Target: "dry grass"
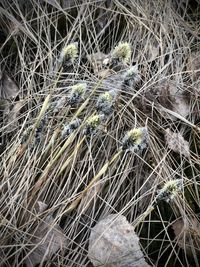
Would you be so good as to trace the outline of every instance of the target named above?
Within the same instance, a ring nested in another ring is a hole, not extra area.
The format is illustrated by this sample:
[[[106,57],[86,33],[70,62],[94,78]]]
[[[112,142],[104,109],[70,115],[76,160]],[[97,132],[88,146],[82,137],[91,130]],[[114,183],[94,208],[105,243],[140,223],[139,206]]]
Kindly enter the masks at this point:
[[[7,115],[1,113],[1,140],[0,195],[1,199],[0,254],[2,266],[22,266],[32,250],[38,245],[32,241],[39,221],[43,222],[48,214],[53,215],[52,225],[59,224],[63,230],[67,240],[62,247],[40,266],[91,266],[87,253],[90,230],[99,219],[111,213],[121,213],[135,226],[147,260],[153,266],[199,266],[199,249],[193,249],[188,253],[178,246],[179,236],[175,237],[172,227],[174,221],[179,218],[192,222],[192,217],[199,219],[200,205],[199,186],[199,134],[199,69],[189,63],[192,56],[199,48],[199,7],[193,9],[188,1],[117,1],[65,1],[69,6],[47,4],[55,1],[10,1],[2,0],[0,6],[1,19],[0,24],[1,43],[0,48],[1,69],[6,71],[19,86],[20,90],[18,97],[9,102]],[[142,80],[138,86],[122,90],[118,71],[109,86],[93,70],[87,56],[100,51],[107,54],[120,42],[129,42],[132,48],[132,58],[128,65],[138,64]],[[101,92],[117,88],[119,92],[112,115],[105,120],[100,128],[92,138],[86,137],[82,132],[88,117],[97,113],[95,104]],[[122,140],[126,131],[136,127],[148,127],[148,148],[141,153],[120,152]],[[161,201],[147,217],[141,216],[155,199],[157,191],[165,182],[174,179],[182,179],[184,183],[184,191],[170,204]],[[81,81],[87,81],[87,98],[80,104],[72,108],[67,104],[58,112],[53,112],[48,108],[61,97],[69,94],[71,86]],[[173,110],[174,102],[165,91],[158,97],[158,90],[166,80],[173,81],[177,87],[182,89],[189,104],[190,112],[186,117]],[[167,128],[181,133],[189,143],[190,151],[189,157],[171,151],[165,142],[164,133]],[[79,56],[73,66],[55,67],[56,61],[63,46],[78,41]],[[68,123],[77,117],[83,120],[81,125],[69,136],[63,140],[61,134],[63,124]],[[39,200],[47,205],[46,212],[39,212],[35,207]],[[35,132],[39,128],[38,143],[35,142]],[[182,246],[188,245],[188,240],[184,239]],[[200,232],[196,232],[195,237],[200,239]],[[46,239],[41,233],[41,242]],[[17,103],[20,111],[15,111]]]

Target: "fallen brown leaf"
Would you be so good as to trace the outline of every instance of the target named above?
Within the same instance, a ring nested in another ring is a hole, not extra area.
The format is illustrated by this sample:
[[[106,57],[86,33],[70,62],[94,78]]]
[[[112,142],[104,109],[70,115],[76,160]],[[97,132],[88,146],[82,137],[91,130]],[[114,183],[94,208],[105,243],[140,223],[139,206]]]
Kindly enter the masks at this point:
[[[66,244],[67,238],[61,228],[56,222],[55,224],[55,220],[51,214],[48,214],[38,221],[36,226],[32,233],[31,232],[32,235],[29,241],[32,245],[32,248],[30,249],[30,253],[26,260],[27,267],[28,266],[35,266],[51,258],[58,250],[63,248]],[[47,209],[47,205],[44,203],[38,200],[36,210],[38,213],[39,218],[41,218],[41,214]]]
[[[6,72],[0,70],[0,99],[4,99],[11,100],[15,98],[18,94],[19,93],[19,89],[15,82],[12,80]]]
[[[7,111],[3,112],[6,114],[4,114],[5,118],[5,123],[4,123],[6,126],[6,132],[10,132],[14,130],[15,130],[15,128],[18,124],[18,116],[22,107],[23,107],[24,101],[20,101],[16,102],[13,106],[8,108]]]
[[[190,111],[190,107],[188,99],[189,98],[188,94],[180,85],[175,83],[175,81],[170,80],[166,80],[157,85],[146,92],[145,95],[149,100],[159,104],[163,107],[172,111],[180,115],[185,118],[189,115]],[[174,120],[178,119],[176,117],[166,112],[160,108],[161,115],[166,118],[170,118],[170,119]]]
[[[192,52],[189,57],[188,59],[187,70],[190,74],[193,80],[196,81],[199,79],[200,75],[200,55],[199,51],[197,52]]]
[[[169,148],[169,149],[173,150],[173,151],[183,155],[186,157],[189,157],[190,155],[189,144],[183,137],[180,133],[176,133],[172,132],[168,127],[165,132],[165,139],[167,144]]]
[[[181,218],[172,223],[172,227],[177,240],[177,243],[179,247],[185,250],[188,255],[192,255],[194,252],[200,255],[200,222],[195,218],[190,218],[187,221]]]

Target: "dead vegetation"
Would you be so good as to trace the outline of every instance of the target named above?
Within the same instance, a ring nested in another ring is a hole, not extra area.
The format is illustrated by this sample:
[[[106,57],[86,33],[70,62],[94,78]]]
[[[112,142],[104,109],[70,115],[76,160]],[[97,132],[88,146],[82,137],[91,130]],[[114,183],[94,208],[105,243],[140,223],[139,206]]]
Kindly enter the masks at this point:
[[[91,230],[99,221],[111,214],[123,215],[134,228],[135,238],[140,241],[141,250],[147,265],[172,267],[199,266],[199,250],[200,236],[199,232],[200,196],[199,184],[200,120],[200,75],[199,29],[200,23],[200,6],[198,1],[101,0],[82,1],[78,0],[40,0],[34,1],[2,0],[0,4],[0,120],[0,200],[0,266],[93,266],[88,253]],[[107,266],[104,261],[98,266]]]

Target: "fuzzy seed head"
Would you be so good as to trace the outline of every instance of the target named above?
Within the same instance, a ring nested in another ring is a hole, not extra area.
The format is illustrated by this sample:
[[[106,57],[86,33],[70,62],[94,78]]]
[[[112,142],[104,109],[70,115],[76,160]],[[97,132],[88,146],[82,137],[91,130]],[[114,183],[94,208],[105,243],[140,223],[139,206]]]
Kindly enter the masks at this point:
[[[140,76],[138,70],[138,66],[136,65],[131,67],[125,72],[124,77],[124,81],[125,85],[132,87],[137,84],[140,80]]]
[[[112,54],[112,57],[115,59],[119,60],[121,62],[126,63],[130,60],[131,56],[131,47],[129,43],[127,42],[123,42],[125,43],[119,43],[115,48]]]
[[[106,93],[102,94],[101,98],[106,101],[111,102],[113,99],[113,97],[111,93],[109,92],[104,92]]]
[[[68,136],[74,131],[81,125],[82,120],[78,118],[76,118],[76,119],[72,121],[69,123],[65,124],[62,130],[61,135],[62,139],[66,138]]]
[[[100,116],[99,115],[96,115],[89,117],[86,122],[87,122],[87,124],[93,127],[97,127],[100,123]]]
[[[104,118],[104,115],[94,115],[90,116],[86,121],[86,124],[84,133],[87,135],[90,135],[96,133],[97,130],[101,123]]]
[[[79,94],[83,94],[86,90],[86,83],[79,83],[73,86],[72,87],[72,92],[78,92]]]
[[[110,115],[112,112],[113,108],[113,104],[115,100],[116,96],[116,92],[112,90],[108,91],[100,95],[97,102],[96,106],[98,111],[103,114],[106,115]]]
[[[148,136],[147,129],[146,127],[142,127],[140,128],[136,128],[129,131],[125,136],[122,141],[122,146],[123,150],[126,150],[135,152],[141,150],[142,150],[147,147],[147,138]]]
[[[77,43],[74,43],[70,44],[66,46],[61,50],[60,59],[61,61],[66,60],[71,60],[71,62],[75,62],[74,61],[78,55],[78,52]]]
[[[81,83],[77,84],[71,87],[71,91],[69,97],[69,103],[70,105],[74,105],[80,103],[84,98],[84,97],[86,90],[87,86],[86,83]]]
[[[162,189],[158,190],[157,200],[163,200],[167,202],[168,202],[172,201],[175,197],[179,193],[183,190],[183,183],[182,179],[178,179],[174,180],[171,180],[165,183],[165,184]]]

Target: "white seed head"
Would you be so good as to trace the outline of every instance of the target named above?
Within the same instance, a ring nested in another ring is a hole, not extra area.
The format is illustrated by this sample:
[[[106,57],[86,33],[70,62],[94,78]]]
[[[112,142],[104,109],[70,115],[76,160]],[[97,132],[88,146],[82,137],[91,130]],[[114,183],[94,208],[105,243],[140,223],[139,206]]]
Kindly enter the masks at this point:
[[[117,45],[112,53],[112,58],[124,63],[127,63],[131,58],[131,45],[127,42],[123,42],[125,43],[120,43]]]
[[[104,120],[104,115],[93,115],[89,117],[86,121],[84,132],[84,134],[89,135],[91,135],[97,132],[98,128],[103,120]]]
[[[78,54],[78,45],[77,43],[73,43],[68,45],[67,45],[62,48],[64,49],[62,49],[60,54],[59,61],[64,62],[62,61],[69,60],[73,63],[76,58],[77,58]]]
[[[171,180],[165,183],[162,189],[158,190],[157,200],[163,200],[167,202],[168,202],[172,201],[175,197],[177,195],[183,190],[183,183],[182,179],[174,179],[176,180]]]
[[[84,98],[87,87],[87,84],[85,83],[79,83],[71,87],[71,91],[69,97],[69,103],[70,105],[74,105],[80,103]]]
[[[110,115],[111,114],[113,109],[113,105],[115,101],[116,97],[116,91],[112,90],[111,90],[109,91],[108,91],[100,95],[97,101],[97,102],[96,106],[98,111],[103,114],[108,115]]]
[[[76,118],[76,119],[64,125],[64,126],[62,130],[61,135],[62,139],[63,139],[68,136],[74,131],[81,125],[82,120],[78,118]]]
[[[125,150],[134,152],[141,151],[145,148],[147,147],[148,131],[146,127],[140,127],[142,128],[137,128],[133,129],[128,132],[127,133],[124,137],[122,141],[122,149]]]
[[[140,77],[138,69],[138,65],[136,65],[131,67],[125,72],[124,77],[124,81],[125,85],[127,85],[131,87],[132,87],[137,84],[140,80]]]

